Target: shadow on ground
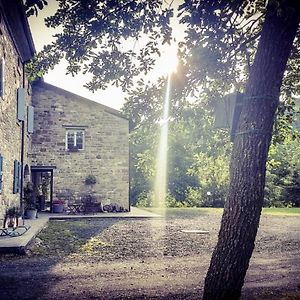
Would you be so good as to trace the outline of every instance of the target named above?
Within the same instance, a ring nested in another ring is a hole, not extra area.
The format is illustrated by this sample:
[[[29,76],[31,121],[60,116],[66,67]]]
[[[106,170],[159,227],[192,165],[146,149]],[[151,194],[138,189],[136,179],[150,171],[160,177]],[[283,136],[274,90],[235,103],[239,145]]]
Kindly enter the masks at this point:
[[[0,300],[29,299],[37,299],[42,298],[48,291],[50,282],[59,282],[60,276],[54,274],[51,270],[57,265],[66,260],[73,260],[76,264],[77,255],[83,255],[90,252],[97,251],[102,248],[109,246],[109,244],[97,238],[101,233],[120,221],[120,219],[106,219],[100,222],[92,219],[85,220],[57,221],[50,221],[48,227],[42,231],[26,251],[26,255],[22,256],[15,254],[0,254]]]

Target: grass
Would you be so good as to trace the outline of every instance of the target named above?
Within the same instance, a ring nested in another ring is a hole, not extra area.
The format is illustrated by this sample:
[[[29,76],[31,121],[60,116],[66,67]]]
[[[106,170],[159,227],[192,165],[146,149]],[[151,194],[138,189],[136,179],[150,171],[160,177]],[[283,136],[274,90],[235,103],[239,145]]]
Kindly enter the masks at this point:
[[[264,215],[268,215],[285,216],[299,216],[300,218],[300,208],[296,208],[295,207],[291,208],[263,208],[262,214]]]
[[[222,214],[224,209],[220,208],[206,208],[202,207],[204,208],[167,208],[166,211],[166,217],[173,218],[187,218],[196,217],[202,214],[212,213],[215,214]],[[300,208],[263,208],[262,213],[262,215],[287,216],[299,216],[300,218]],[[156,208],[141,208],[154,213],[160,213],[160,210]]]
[[[96,220],[84,219],[86,220],[73,220],[61,222],[59,221],[51,221],[46,229],[41,232],[38,236],[42,243],[34,246],[32,250],[35,255],[48,256],[53,256],[59,258],[72,253],[87,253],[89,254],[96,250],[111,246],[110,244],[100,240],[97,236],[107,227],[103,223]],[[112,225],[115,221],[107,221],[107,225]]]

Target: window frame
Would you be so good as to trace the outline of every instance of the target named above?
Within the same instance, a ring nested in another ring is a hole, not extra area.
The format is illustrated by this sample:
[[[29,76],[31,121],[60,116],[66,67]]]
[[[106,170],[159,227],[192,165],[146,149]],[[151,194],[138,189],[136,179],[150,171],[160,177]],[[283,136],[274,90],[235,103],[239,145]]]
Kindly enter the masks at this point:
[[[69,152],[72,152],[72,148],[71,150],[68,146],[68,133],[72,132],[73,134],[74,132],[74,147],[76,150],[77,151],[84,151],[85,149],[85,129],[80,127],[81,128],[76,128],[72,127],[74,128],[66,128],[65,141],[65,150]],[[82,133],[82,149],[76,148],[75,148],[77,145],[77,133],[80,132]]]

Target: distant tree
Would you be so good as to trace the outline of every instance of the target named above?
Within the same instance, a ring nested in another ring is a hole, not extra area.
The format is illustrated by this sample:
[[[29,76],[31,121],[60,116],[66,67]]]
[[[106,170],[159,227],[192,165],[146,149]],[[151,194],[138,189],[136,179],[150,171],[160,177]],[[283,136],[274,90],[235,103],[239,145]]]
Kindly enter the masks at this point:
[[[291,0],[269,0],[266,4],[261,0],[248,1],[244,0],[184,0],[178,9],[180,22],[188,26],[185,39],[180,45],[180,55],[183,62],[180,95],[185,101],[187,96],[207,93],[212,102],[232,88],[245,92],[245,99],[234,144],[230,170],[230,185],[217,243],[205,281],[204,299],[238,299],[253,250],[263,202],[266,168],[266,161],[281,90],[282,98],[287,101],[293,93],[299,94],[299,73],[300,41],[299,36],[300,2]],[[38,64],[34,62],[30,65],[33,71],[42,73],[63,58],[69,62],[68,73],[75,74],[81,71],[92,74],[92,80],[85,85],[90,89],[104,88],[110,83],[121,86],[125,90],[133,86],[133,77],[152,68],[161,45],[171,40],[171,29],[169,23],[173,10],[162,1],[102,0],[58,0],[59,8],[56,14],[46,20],[47,26],[56,27],[61,26],[62,32],[57,35],[57,40],[47,46],[38,56]],[[143,35],[147,35],[149,42],[136,54],[133,49],[121,48],[122,39],[138,39]]]
[[[300,207],[300,152],[299,141],[292,139],[292,134],[289,134],[282,143],[270,145],[269,156],[267,164],[267,174],[265,198],[265,206],[273,207],[292,206]]]

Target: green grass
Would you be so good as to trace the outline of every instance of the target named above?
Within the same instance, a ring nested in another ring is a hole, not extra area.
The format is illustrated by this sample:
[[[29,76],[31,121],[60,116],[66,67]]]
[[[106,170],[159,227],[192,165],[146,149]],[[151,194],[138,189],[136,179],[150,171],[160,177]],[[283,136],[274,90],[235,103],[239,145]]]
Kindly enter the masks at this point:
[[[187,218],[192,217],[196,217],[202,214],[222,214],[224,209],[220,208],[167,208],[166,211],[166,216],[169,217]],[[287,216],[300,216],[300,208],[263,208],[262,215]],[[156,208],[141,208],[151,212],[160,214],[160,210]]]
[[[300,208],[263,208],[262,214],[264,215],[268,215],[285,216],[299,216],[300,218]]]
[[[223,210],[222,208],[166,208],[165,212],[167,218],[192,218],[200,216],[198,215],[211,214],[222,214]],[[154,213],[161,214],[161,210],[156,208],[150,208],[146,207],[148,208],[141,208],[143,209]]]

